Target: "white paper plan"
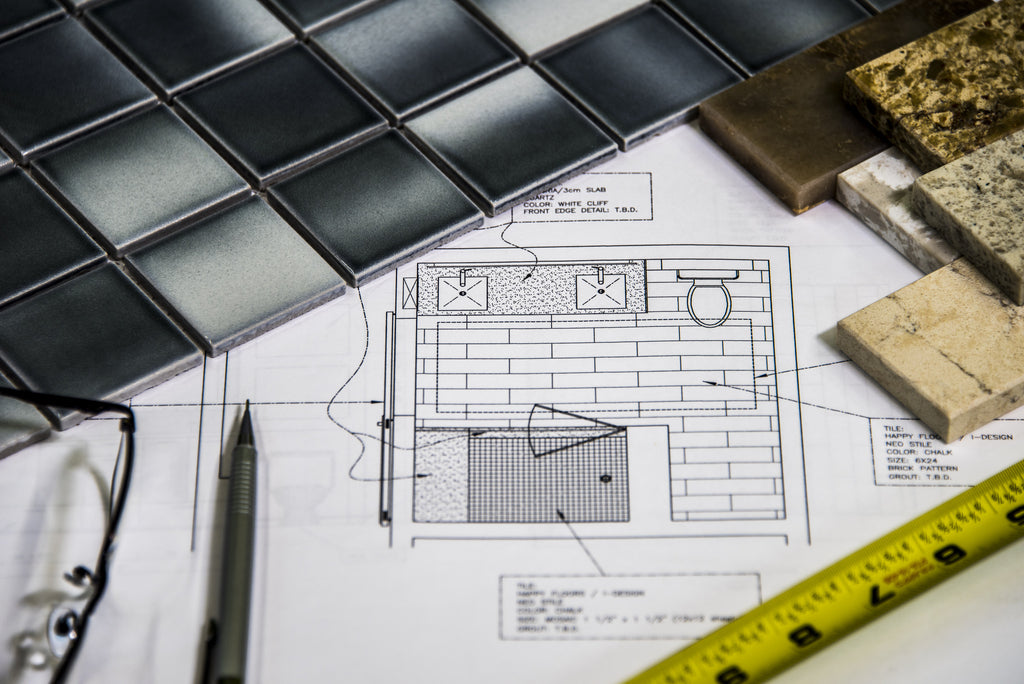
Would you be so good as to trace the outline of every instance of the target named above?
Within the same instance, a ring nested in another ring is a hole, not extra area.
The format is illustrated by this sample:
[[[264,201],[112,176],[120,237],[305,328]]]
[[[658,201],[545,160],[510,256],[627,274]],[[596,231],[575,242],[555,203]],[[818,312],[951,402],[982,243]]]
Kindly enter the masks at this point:
[[[137,464],[107,596],[90,626],[75,682],[193,682],[199,674],[204,626],[216,601],[208,592],[220,562],[220,525],[230,450],[243,403],[251,401],[259,451],[258,534],[249,669],[251,681],[618,683],[813,572],[1024,456],[1024,414],[1016,412],[950,445],[943,443],[840,354],[834,344],[835,321],[920,277],[913,267],[833,201],[795,217],[689,124],[489,220],[483,227],[133,400],[139,426]],[[0,462],[0,575],[4,636],[0,682],[46,681],[17,654],[41,634],[65,571],[95,557],[118,439],[112,422],[97,418]],[[1010,548],[778,678],[780,682],[1016,682],[1024,662],[1018,645],[1024,547]]]

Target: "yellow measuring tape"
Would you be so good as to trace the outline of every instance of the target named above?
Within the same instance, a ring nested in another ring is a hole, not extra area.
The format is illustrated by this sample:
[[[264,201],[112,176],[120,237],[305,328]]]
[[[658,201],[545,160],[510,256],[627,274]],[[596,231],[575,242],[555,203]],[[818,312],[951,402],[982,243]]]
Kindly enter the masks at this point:
[[[766,680],[995,551],[1024,535],[1024,460],[999,473],[830,566],[629,680],[626,684],[752,684]]]

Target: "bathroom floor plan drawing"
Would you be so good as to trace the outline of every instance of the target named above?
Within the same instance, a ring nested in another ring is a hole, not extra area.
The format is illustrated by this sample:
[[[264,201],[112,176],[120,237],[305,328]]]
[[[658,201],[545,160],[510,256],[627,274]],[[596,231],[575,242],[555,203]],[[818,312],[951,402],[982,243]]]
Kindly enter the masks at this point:
[[[384,416],[381,421],[381,524],[391,528],[392,539],[563,538],[566,523],[582,534],[613,538],[662,537],[772,536],[807,542],[807,517],[788,249],[784,247],[650,245],[618,247],[508,249],[501,248],[441,249],[397,272],[394,311],[387,313]]]

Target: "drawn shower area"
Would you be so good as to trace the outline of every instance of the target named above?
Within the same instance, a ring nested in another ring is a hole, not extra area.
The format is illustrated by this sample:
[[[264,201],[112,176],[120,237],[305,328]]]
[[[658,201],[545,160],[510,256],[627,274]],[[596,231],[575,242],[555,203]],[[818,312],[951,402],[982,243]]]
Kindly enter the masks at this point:
[[[421,530],[444,523],[450,535],[460,522],[480,535],[497,523],[517,525],[543,536],[543,523],[623,523],[631,534],[684,533],[683,526],[792,535],[802,529],[804,504],[799,405],[777,397],[798,395],[795,378],[776,375],[776,369],[795,368],[788,255],[784,248],[707,247],[650,247],[538,250],[538,260],[508,260],[514,250],[441,250],[453,260],[413,263],[398,271],[396,306],[387,323],[387,378],[382,455],[382,522],[393,523],[404,496],[404,518]],[[395,479],[395,472],[411,473],[407,479]]]

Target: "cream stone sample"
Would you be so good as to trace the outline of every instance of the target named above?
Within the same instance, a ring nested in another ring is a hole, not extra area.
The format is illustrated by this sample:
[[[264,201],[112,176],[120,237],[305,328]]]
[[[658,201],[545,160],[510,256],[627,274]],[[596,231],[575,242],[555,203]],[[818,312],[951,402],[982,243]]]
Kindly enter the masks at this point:
[[[1024,308],[1013,304],[963,257],[838,322],[838,343],[841,350],[947,442],[953,441],[1024,403]]]
[[[913,188],[913,206],[927,222],[939,230],[951,244],[966,256],[1016,304],[1024,304],[1024,131],[1020,131],[919,178]]]
[[[948,244],[942,236],[922,219],[911,206],[911,189],[920,172],[905,155],[894,146],[838,175],[836,198],[852,213],[924,273],[929,273],[950,263],[960,255]]]

